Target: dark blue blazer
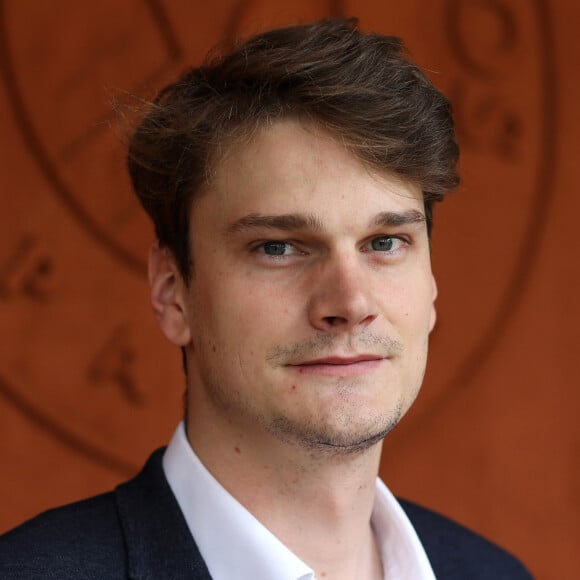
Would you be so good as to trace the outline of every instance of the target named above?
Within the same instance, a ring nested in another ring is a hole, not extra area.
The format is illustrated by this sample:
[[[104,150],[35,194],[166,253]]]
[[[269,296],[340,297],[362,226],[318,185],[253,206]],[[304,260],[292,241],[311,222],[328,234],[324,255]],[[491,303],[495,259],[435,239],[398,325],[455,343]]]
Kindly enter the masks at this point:
[[[0,580],[66,580],[167,579],[171,580],[211,578],[164,475],[161,462],[163,450],[158,450],[152,455],[142,471],[136,478],[119,486],[115,491],[46,512],[0,537]],[[402,501],[402,505],[414,526],[425,548],[437,578],[443,580],[524,580],[532,577],[516,559],[488,541],[443,517],[411,503]],[[224,557],[228,557],[227,546],[224,546]]]

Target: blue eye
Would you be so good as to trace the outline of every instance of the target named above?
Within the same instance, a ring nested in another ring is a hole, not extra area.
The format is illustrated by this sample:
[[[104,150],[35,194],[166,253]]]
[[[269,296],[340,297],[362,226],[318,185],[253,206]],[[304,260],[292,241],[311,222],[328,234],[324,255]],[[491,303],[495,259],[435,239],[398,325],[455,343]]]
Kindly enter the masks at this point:
[[[393,237],[387,236],[382,237],[374,238],[370,243],[372,250],[382,252],[391,252],[396,250],[400,247],[403,242],[400,238]]]
[[[265,242],[262,247],[265,254],[273,256],[281,256],[286,254],[289,248],[289,244],[287,242],[279,241],[272,241],[270,242]]]

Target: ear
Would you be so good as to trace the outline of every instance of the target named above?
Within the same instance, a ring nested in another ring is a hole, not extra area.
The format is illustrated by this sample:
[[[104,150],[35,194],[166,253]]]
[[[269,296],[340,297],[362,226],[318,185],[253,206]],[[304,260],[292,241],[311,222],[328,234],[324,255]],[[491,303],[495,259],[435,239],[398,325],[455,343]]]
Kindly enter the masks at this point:
[[[431,312],[429,328],[429,332],[432,331],[436,323],[437,315],[435,306],[435,302],[438,295],[438,290],[435,278],[432,275],[432,299]]]
[[[163,333],[171,342],[180,347],[186,346],[192,339],[185,308],[185,285],[174,259],[169,250],[161,246],[156,241],[150,249],[148,264],[148,274],[151,296],[151,301],[156,318]]]

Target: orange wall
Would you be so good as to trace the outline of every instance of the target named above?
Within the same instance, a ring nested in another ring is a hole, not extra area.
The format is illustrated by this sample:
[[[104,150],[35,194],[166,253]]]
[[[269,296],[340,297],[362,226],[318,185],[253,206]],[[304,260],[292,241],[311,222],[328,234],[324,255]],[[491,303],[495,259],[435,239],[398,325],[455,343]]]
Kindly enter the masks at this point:
[[[60,0],[48,3],[0,1],[0,347],[0,532],[50,506],[106,490],[135,471],[153,447],[165,444],[180,416],[183,385],[179,355],[161,339],[149,310],[143,263],[152,231],[132,197],[124,171],[122,135],[111,112],[112,99],[127,101],[127,93],[148,96],[220,39],[279,23],[339,14],[360,16],[363,27],[404,37],[414,57],[453,99],[463,151],[461,190],[437,209],[434,237],[434,262],[440,290],[439,313],[424,390],[415,408],[386,443],[381,473],[396,492],[451,515],[501,542],[525,560],[538,578],[579,578],[578,410],[580,377],[578,361],[580,309],[578,157],[580,132],[577,24],[580,10],[574,2],[540,0],[322,1],[213,0],[210,10],[188,0],[105,0],[92,4]]]

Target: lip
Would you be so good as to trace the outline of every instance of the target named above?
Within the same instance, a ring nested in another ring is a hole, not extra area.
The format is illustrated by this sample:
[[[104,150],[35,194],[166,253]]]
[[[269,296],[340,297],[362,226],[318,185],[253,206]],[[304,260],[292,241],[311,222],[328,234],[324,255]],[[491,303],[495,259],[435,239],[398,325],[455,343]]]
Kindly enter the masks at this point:
[[[288,366],[295,369],[302,374],[310,374],[324,376],[354,376],[367,374],[375,370],[383,364],[387,359],[381,356],[364,354],[351,357],[341,357],[337,356],[320,358],[289,365]]]

